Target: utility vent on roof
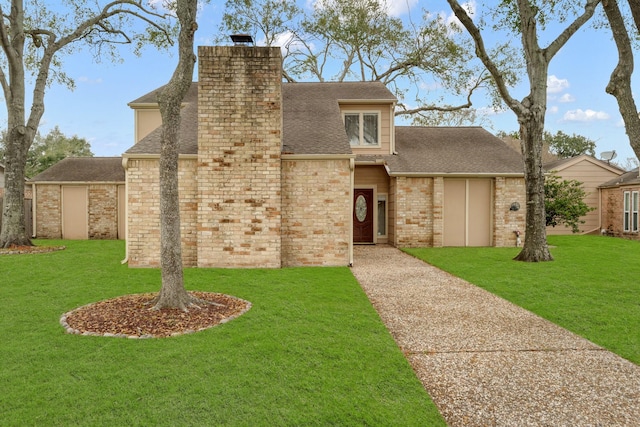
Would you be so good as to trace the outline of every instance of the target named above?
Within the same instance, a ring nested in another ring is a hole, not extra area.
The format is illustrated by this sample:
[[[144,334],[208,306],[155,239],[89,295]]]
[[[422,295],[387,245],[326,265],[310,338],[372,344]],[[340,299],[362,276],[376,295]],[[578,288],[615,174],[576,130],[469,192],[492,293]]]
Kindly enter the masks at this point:
[[[254,43],[252,36],[247,34],[235,34],[230,36],[231,39],[235,45],[239,45],[244,46],[253,45]]]

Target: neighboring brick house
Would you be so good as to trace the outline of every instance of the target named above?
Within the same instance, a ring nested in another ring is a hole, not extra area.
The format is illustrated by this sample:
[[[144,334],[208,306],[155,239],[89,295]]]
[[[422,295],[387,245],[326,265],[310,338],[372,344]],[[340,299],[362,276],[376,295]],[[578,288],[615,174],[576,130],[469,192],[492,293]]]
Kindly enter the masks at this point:
[[[36,238],[73,239],[124,239],[125,235],[125,176],[121,157],[79,157],[63,159],[28,181],[33,185],[33,210],[34,234]]]
[[[283,83],[279,48],[230,46],[198,48],[199,77],[183,101],[179,165],[183,254],[185,266],[214,267],[272,267],[312,265],[349,265],[353,260],[353,244],[387,243],[397,246],[514,246],[515,230],[525,228],[525,192],[522,158],[499,139],[479,127],[451,128],[399,127],[394,124],[395,96],[380,82],[325,83]],[[127,186],[127,256],[130,267],[158,266],[160,249],[158,160],[160,151],[160,118],[156,90],[128,104],[134,110],[136,143],[123,156]],[[509,209],[519,203],[520,210]]]
[[[639,214],[640,182],[639,169],[637,168],[629,172],[623,174],[618,177],[606,182],[600,186],[602,209],[602,233],[604,234],[636,240],[640,240],[640,227],[638,215]]]
[[[586,194],[584,201],[587,205],[593,208],[593,210],[580,219],[585,222],[579,226],[581,234],[594,233],[600,233],[602,226],[602,212],[601,199],[599,187],[605,182],[615,179],[624,173],[622,169],[605,161],[599,160],[587,155],[581,155],[575,157],[555,160],[544,164],[544,167],[548,174],[554,175],[559,177],[563,180],[576,180],[582,183],[582,187]],[[547,227],[547,235],[566,234],[572,234],[572,228],[562,225],[554,227]]]

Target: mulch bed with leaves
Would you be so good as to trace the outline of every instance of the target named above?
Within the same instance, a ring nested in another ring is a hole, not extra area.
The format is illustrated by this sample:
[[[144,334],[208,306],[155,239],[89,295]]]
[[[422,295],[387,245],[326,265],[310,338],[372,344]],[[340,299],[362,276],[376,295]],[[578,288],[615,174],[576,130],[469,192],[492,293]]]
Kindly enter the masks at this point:
[[[189,292],[192,296],[213,304],[204,303],[191,307],[186,311],[178,309],[170,309],[152,310],[151,301],[158,295],[154,293],[127,295],[86,305],[64,314],[59,321],[68,333],[114,337],[141,338],[148,338],[167,337],[200,331],[231,320],[243,314],[250,309],[252,303],[235,297],[219,293],[197,292]]]

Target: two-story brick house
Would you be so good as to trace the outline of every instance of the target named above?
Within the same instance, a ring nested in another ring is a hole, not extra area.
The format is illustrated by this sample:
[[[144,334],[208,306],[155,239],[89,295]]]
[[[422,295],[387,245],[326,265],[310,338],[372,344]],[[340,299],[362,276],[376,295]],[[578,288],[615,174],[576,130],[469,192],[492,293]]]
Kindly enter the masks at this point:
[[[307,265],[350,265],[354,244],[388,243],[397,246],[506,246],[515,244],[514,230],[524,228],[525,213],[523,167],[521,157],[492,134],[478,127],[458,128],[397,127],[394,123],[395,96],[379,82],[327,83],[281,83],[281,57],[279,48],[234,46],[198,48],[199,77],[185,98],[182,111],[179,170],[180,180],[183,253],[185,266],[216,267],[273,267]],[[159,262],[159,189],[160,117],[155,90],[130,103],[135,115],[136,144],[123,155],[127,187],[127,255],[130,266],[157,266]]]

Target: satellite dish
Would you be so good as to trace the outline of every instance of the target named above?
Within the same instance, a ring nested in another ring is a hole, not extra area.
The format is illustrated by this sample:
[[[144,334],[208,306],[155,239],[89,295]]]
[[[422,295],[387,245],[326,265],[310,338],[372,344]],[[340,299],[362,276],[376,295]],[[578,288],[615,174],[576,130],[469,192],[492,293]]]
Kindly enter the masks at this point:
[[[607,151],[603,152],[600,154],[600,158],[603,160],[609,161],[614,159],[617,155],[615,150],[611,150],[613,151]]]

